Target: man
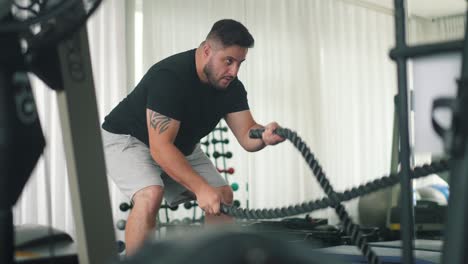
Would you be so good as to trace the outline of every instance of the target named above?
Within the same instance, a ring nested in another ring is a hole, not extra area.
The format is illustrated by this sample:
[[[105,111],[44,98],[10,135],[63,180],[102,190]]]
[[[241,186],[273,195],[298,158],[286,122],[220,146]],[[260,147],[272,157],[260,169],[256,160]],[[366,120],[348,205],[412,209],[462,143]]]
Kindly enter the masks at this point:
[[[126,224],[126,242],[127,254],[133,254],[155,226],[155,219],[163,198],[172,206],[196,198],[198,205],[205,211],[207,223],[229,219],[224,215],[220,215],[220,203],[231,205],[233,198],[232,190],[200,148],[199,141],[214,129],[220,119],[224,119],[243,148],[248,151],[257,151],[268,145],[274,145],[285,140],[272,132],[279,126],[274,121],[264,127],[255,122],[249,110],[246,92],[243,85],[236,77],[242,63],[245,59],[249,48],[253,47],[254,39],[245,27],[239,22],[225,19],[215,23],[207,37],[198,48],[177,54],[160,61],[151,67],[133,91],[107,115],[103,124],[103,137],[108,173],[122,191],[132,199],[133,205]],[[249,139],[249,129],[266,128],[261,139]]]

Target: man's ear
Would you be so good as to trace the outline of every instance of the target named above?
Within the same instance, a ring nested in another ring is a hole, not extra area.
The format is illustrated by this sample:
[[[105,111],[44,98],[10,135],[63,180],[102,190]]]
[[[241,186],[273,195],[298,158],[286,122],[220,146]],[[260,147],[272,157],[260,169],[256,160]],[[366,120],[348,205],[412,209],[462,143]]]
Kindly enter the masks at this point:
[[[202,47],[203,47],[203,54],[205,58],[209,57],[212,51],[212,47],[211,47],[209,42],[207,41],[205,41]]]

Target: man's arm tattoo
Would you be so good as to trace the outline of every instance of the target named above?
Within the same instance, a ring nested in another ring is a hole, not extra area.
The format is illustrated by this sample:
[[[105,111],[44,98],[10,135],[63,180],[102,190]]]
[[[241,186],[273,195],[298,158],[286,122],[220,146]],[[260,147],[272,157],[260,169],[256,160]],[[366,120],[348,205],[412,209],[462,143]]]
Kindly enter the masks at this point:
[[[156,112],[152,111],[151,110],[150,122],[151,128],[152,126],[154,130],[159,129],[159,134],[164,133],[162,132],[166,131],[169,126],[171,120],[172,119]]]

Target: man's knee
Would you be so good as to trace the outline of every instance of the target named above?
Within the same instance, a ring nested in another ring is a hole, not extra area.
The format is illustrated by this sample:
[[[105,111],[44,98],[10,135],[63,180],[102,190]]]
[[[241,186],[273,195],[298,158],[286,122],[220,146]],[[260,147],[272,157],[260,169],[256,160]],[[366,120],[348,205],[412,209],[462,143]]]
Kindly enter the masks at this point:
[[[147,211],[147,213],[156,214],[161,204],[163,198],[164,190],[162,186],[152,185],[154,186],[149,186],[136,192],[133,198],[133,208],[139,208],[143,210]]]
[[[220,192],[222,197],[222,201],[223,203],[228,205],[232,205],[233,201],[233,193],[232,188],[228,185],[226,186],[218,187],[218,189]]]

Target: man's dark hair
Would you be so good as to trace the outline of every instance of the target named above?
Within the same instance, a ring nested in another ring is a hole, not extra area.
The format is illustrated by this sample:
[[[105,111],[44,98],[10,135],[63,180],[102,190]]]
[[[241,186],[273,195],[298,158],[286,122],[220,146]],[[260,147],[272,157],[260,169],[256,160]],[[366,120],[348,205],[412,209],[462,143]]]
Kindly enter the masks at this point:
[[[224,19],[216,22],[213,26],[208,35],[206,39],[211,39],[220,41],[223,45],[225,47],[236,45],[246,48],[252,48],[254,45],[254,39],[246,27],[239,22],[231,19]]]

